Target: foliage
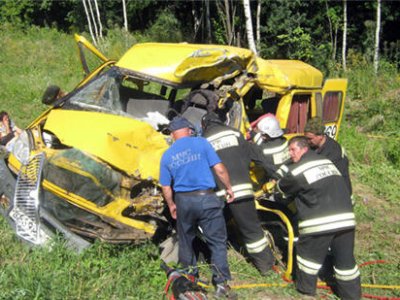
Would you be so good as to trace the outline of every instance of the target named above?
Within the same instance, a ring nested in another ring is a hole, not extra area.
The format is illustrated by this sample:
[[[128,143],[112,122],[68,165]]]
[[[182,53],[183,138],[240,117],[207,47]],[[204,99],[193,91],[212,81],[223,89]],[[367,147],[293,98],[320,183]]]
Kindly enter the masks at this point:
[[[312,58],[313,54],[311,44],[311,38],[309,34],[305,33],[303,29],[297,26],[290,34],[285,34],[277,36],[279,42],[278,45],[283,47],[287,47],[290,53],[288,59],[296,59],[308,61]]]
[[[343,13],[342,1],[317,0],[313,1],[288,0],[273,1],[261,0],[261,29],[260,56],[268,58],[302,58],[325,70],[329,69],[328,57],[340,62]],[[212,25],[211,43],[227,43],[225,8],[223,1],[209,1],[210,15],[206,15],[205,1],[177,1],[143,0],[140,1],[126,1],[128,30],[136,35],[146,33],[149,39],[160,41],[183,41],[201,43],[208,42],[206,30],[208,20]],[[22,29],[34,25],[42,27],[53,27],[68,33],[88,31],[87,17],[81,0],[33,0],[0,0],[0,25],[9,22]],[[362,54],[369,62],[372,58],[375,35],[375,14],[376,4],[372,1],[347,1],[348,11],[348,23],[347,48]],[[400,58],[400,37],[397,29],[400,12],[397,1],[383,1],[382,6],[381,52],[387,60],[398,63]],[[97,1],[104,33],[119,27],[123,27],[123,9],[122,0],[104,0]],[[234,45],[246,47],[245,23],[242,2],[228,1],[232,18],[231,25],[234,29]],[[250,1],[254,26],[256,22],[256,10],[258,1]]]
[[[166,9],[159,14],[157,18],[151,26],[146,32],[150,40],[158,42],[182,42],[182,33],[180,29],[181,27],[179,20],[175,18],[173,12],[168,9]]]

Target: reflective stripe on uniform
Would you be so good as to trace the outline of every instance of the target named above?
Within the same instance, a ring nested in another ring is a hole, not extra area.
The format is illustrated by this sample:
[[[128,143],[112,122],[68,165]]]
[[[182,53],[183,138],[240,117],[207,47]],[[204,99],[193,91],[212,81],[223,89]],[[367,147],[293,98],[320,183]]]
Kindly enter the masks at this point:
[[[345,149],[342,145],[341,148],[341,153],[342,151],[341,156],[343,158],[347,156]]]
[[[319,165],[308,169],[303,172],[303,174],[308,184],[311,184],[328,177],[331,176],[341,176],[341,174],[338,170],[334,164],[325,164],[323,165]]]
[[[232,190],[234,194],[235,198],[238,198],[246,196],[253,196],[254,194],[253,188],[252,184],[247,183],[245,184],[232,185]],[[226,190],[224,188],[223,190],[219,190],[216,194],[217,196],[221,197],[225,195],[226,194]]]
[[[346,270],[341,270],[334,267],[334,270],[336,279],[344,281],[350,281],[360,276],[360,273],[358,268],[357,265],[352,269]]]
[[[288,148],[288,143],[286,140],[286,142],[279,146],[271,148],[267,148],[263,149],[263,154],[267,156],[268,155],[272,156],[273,162],[275,165],[279,165],[285,162],[290,159],[290,156]]]
[[[210,143],[214,149],[216,151],[217,151],[237,146],[239,145],[239,142],[238,138],[240,137],[240,133],[232,130],[226,130],[224,131],[223,131],[207,137],[207,139]]]
[[[254,144],[261,145],[263,142],[262,134],[260,133],[258,133],[254,136],[253,141],[256,143]]]
[[[272,154],[283,151],[284,150],[287,148],[288,142],[286,141],[285,143],[279,146],[273,148],[269,148],[263,149],[263,152],[265,155]]]
[[[310,168],[326,164],[333,164],[330,160],[326,159],[320,159],[322,160],[317,160],[306,163],[292,170],[293,177],[294,176],[296,176],[302,173],[306,170]]]
[[[249,253],[259,253],[264,250],[267,246],[268,245],[268,241],[265,236],[258,241],[251,243],[249,243],[245,244],[246,248]]]
[[[314,263],[316,262],[309,261],[297,255],[296,257],[297,259],[297,264],[299,269],[308,274],[312,275],[316,275],[321,267],[322,267],[322,264]]]
[[[327,231],[329,230],[355,226],[356,225],[354,213],[353,212],[349,213],[346,213],[328,216],[326,217],[312,219],[299,222],[299,232],[303,234],[319,232]]]
[[[276,171],[276,175],[277,173],[280,177],[284,177],[289,171],[289,168],[285,165],[283,165]]]
[[[237,137],[240,137],[240,133],[232,130],[226,130],[217,133],[213,135],[208,136],[207,138],[210,142],[225,136],[233,135]]]

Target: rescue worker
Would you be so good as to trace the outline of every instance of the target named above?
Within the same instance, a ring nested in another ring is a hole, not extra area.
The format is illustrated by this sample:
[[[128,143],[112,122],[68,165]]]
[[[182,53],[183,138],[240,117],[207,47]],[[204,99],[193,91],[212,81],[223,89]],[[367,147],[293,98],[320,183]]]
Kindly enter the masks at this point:
[[[326,157],[332,161],[340,172],[345,180],[346,184],[351,196],[352,202],[354,204],[352,193],[352,187],[349,172],[349,161],[343,147],[333,139],[325,135],[325,126],[320,117],[314,117],[307,122],[304,131],[304,135],[307,139],[311,148],[317,153]],[[328,283],[333,282],[334,276],[332,272],[333,259],[331,253],[329,252],[319,273],[319,277],[324,281]]]
[[[304,132],[304,136],[307,138],[310,145],[315,151],[317,153],[323,155],[332,161],[335,165],[342,175],[346,182],[347,187],[351,196],[352,192],[352,187],[350,178],[349,173],[349,161],[345,152],[344,148],[336,141],[325,134],[325,127],[320,117],[314,117],[308,121],[305,127]]]
[[[228,170],[232,185],[232,189],[235,194],[235,202],[229,204],[228,206],[244,242],[247,252],[252,262],[261,274],[265,275],[272,268],[275,260],[266,237],[260,223],[255,206],[253,189],[249,174],[250,164],[252,160],[263,165],[270,173],[275,171],[270,165],[265,164],[261,153],[258,148],[247,142],[239,131],[223,124],[216,113],[210,112],[202,117],[203,135],[211,144]],[[221,183],[217,179],[218,190],[217,195],[222,196],[225,192]]]
[[[299,292],[308,295],[315,295],[318,274],[330,247],[334,262],[333,267],[336,280],[336,292],[341,299],[360,299],[361,293],[360,274],[354,256],[355,219],[349,193],[344,179],[334,164],[328,159],[310,151],[308,142],[305,137],[299,136],[291,139],[289,143],[289,151],[293,164],[288,166],[289,170],[287,174],[277,182],[277,190],[286,198],[295,198],[298,216],[299,239],[296,246],[297,252],[296,287]]]
[[[234,196],[227,170],[214,150],[207,140],[201,137],[191,137],[193,126],[186,118],[176,117],[168,124],[172,137],[175,141],[167,151],[163,154],[160,165],[160,181],[164,197],[168,205],[172,218],[177,219],[177,230],[179,242],[179,261],[184,268],[193,268],[192,275],[197,276],[196,259],[192,244],[196,236],[197,227],[201,228],[207,244],[211,252],[213,283],[216,287],[215,298],[221,297],[232,299],[236,299],[236,294],[231,291],[227,281],[231,279],[227,258],[227,232],[223,212],[224,202],[217,197],[214,191],[216,184],[210,168],[214,170],[220,181],[224,184],[227,202],[233,202]]]
[[[291,162],[291,161],[288,149],[288,140],[284,137],[284,133],[280,126],[279,122],[273,114],[266,114],[256,123],[255,128],[255,134],[253,138],[254,143],[258,145],[261,149],[264,156],[268,162],[276,166],[278,171],[274,176],[282,176],[286,169],[285,165]],[[263,182],[264,181],[272,178],[264,178]],[[278,169],[282,166],[282,170]]]

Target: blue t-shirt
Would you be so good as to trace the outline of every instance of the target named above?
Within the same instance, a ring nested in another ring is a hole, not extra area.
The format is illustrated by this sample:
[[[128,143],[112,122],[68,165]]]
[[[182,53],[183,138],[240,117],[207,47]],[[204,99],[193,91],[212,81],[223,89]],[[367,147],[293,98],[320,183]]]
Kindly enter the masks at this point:
[[[201,137],[186,137],[176,140],[174,143],[162,156],[160,167],[160,184],[164,186],[169,186],[173,185],[174,192],[185,192],[198,190],[213,189],[216,185],[212,172],[210,168],[221,162],[221,161],[215,151],[206,139]]]

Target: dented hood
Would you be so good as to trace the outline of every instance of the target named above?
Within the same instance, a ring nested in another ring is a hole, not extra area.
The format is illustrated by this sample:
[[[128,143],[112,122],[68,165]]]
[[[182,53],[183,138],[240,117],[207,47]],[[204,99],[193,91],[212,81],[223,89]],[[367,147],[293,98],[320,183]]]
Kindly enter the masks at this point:
[[[60,140],[65,145],[79,149],[95,156],[107,162],[111,165],[126,172],[128,174],[145,179],[151,178],[158,180],[159,176],[159,164],[162,154],[169,147],[163,135],[159,133],[148,124],[144,122],[126,117],[102,113],[58,109],[50,112],[45,125],[45,129],[55,134]]]
[[[157,43],[145,43],[143,44],[137,44],[127,51],[122,58],[118,61],[116,65],[122,68],[128,69],[163,81],[167,81],[173,84],[191,84],[210,81],[219,76],[229,74],[239,70],[251,69],[251,65],[255,65],[254,54],[250,50],[236,47],[219,45],[179,44]]]
[[[265,60],[258,57],[257,62],[258,69],[257,78],[258,85],[266,89],[277,92],[283,92],[290,89],[295,88],[313,89],[322,87],[323,74],[319,70],[301,61],[293,60]]]

